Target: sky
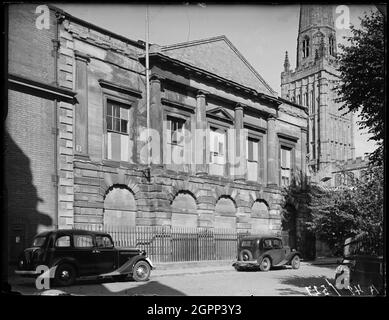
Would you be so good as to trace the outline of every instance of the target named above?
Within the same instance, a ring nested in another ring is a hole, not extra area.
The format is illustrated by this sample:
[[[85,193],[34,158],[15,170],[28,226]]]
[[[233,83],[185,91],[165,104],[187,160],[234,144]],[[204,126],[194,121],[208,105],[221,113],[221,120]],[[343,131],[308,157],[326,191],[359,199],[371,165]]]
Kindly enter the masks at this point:
[[[285,51],[288,51],[291,67],[294,68],[296,63],[296,42],[298,30],[299,12],[299,5],[186,5],[149,5],[149,42],[161,45],[165,45],[200,39],[208,38],[220,35],[225,35],[274,90],[280,95],[280,75],[283,69]],[[62,4],[53,4],[74,16],[133,40],[145,40],[145,28],[146,6],[131,4]],[[375,148],[374,142],[368,141],[368,134],[358,129],[356,124],[355,140],[356,156],[362,156],[367,152],[372,152]],[[350,23],[359,27],[359,17],[371,10],[377,10],[371,5],[348,5],[350,16]],[[337,29],[337,43],[344,43],[343,37],[349,35],[349,29]]]

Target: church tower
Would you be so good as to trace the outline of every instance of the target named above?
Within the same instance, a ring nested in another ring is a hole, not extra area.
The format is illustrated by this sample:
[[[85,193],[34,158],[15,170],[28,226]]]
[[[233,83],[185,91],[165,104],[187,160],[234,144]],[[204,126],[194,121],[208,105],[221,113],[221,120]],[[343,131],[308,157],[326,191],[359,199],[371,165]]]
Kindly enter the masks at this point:
[[[344,111],[339,111],[340,104],[336,102],[337,95],[334,90],[339,80],[336,61],[337,49],[336,32],[334,20],[334,7],[330,5],[301,5],[300,9],[299,26],[297,42],[296,69],[291,71],[287,51],[284,63],[284,70],[281,74],[281,97],[308,108],[309,118],[309,133],[307,151],[309,157],[308,161],[310,168],[320,180],[325,181],[330,177],[331,164],[337,162],[355,158],[353,118],[352,114],[343,115]]]

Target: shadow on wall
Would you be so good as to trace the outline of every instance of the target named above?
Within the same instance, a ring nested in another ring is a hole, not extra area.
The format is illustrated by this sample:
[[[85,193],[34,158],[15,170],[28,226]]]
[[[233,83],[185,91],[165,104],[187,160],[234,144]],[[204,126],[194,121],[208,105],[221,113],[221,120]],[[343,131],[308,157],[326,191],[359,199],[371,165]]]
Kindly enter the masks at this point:
[[[44,201],[38,197],[37,189],[33,184],[33,179],[30,164],[30,160],[17,145],[7,131],[5,131],[4,143],[5,147],[4,167],[5,173],[5,188],[4,192],[5,200],[5,208],[7,216],[8,230],[8,239],[7,243],[3,245],[3,252],[7,252],[7,259],[10,264],[16,262],[18,256],[27,245],[31,243],[32,237],[36,235],[39,225],[52,226],[52,218],[46,214],[39,212],[37,208],[39,203]]]

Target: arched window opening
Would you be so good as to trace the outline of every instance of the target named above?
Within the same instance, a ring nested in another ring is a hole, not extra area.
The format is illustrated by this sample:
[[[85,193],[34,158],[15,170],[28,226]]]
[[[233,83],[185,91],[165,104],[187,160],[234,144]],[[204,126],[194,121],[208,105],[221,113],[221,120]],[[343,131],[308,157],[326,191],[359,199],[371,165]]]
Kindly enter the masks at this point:
[[[330,55],[335,56],[335,40],[333,36],[330,36],[329,41],[329,51]]]
[[[305,37],[302,43],[303,54],[303,58],[307,58],[308,57],[310,53],[310,48],[309,50],[310,44],[309,37]]]
[[[171,219],[172,227],[196,228],[198,225],[198,220],[196,200],[190,192],[184,191],[179,191],[172,202],[171,206],[172,210],[172,217]]]
[[[134,227],[136,223],[136,202],[133,193],[125,187],[115,186],[109,190],[105,197],[104,202],[104,211],[103,220],[104,226],[125,226]]]

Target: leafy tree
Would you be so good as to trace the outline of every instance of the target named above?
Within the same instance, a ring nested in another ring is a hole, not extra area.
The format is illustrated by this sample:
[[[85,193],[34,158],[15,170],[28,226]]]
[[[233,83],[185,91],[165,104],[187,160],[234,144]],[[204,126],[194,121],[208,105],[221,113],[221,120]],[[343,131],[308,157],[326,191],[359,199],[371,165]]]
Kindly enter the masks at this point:
[[[343,244],[346,238],[360,234],[366,234],[366,242],[369,246],[367,252],[378,254],[382,252],[383,246],[383,195],[384,187],[383,166],[370,166],[366,171],[364,179],[356,181],[353,186],[339,189],[329,190],[323,189],[317,186],[311,186],[309,191],[311,215],[311,220],[307,222],[308,229],[315,233],[318,238],[324,240],[333,251],[334,254],[341,254],[343,249]]]
[[[384,107],[385,95],[384,91],[385,85],[385,68],[384,64],[385,52],[385,31],[386,22],[384,16],[378,11],[376,11],[364,16],[361,20],[361,28],[357,29],[351,25],[351,30],[352,36],[347,37],[348,44],[339,46],[343,50],[339,55],[339,68],[341,81],[336,90],[339,95],[338,101],[343,103],[342,109],[346,111],[346,113],[360,111],[361,119],[358,124],[361,129],[366,129],[372,135],[370,139],[376,142],[377,148],[370,156],[370,161],[380,165],[383,161],[384,117],[385,110]]]

